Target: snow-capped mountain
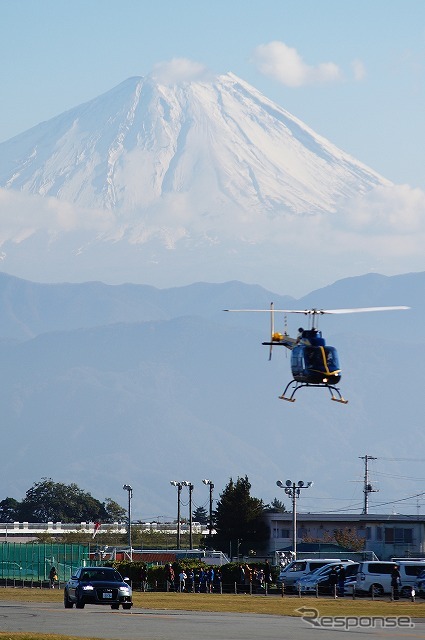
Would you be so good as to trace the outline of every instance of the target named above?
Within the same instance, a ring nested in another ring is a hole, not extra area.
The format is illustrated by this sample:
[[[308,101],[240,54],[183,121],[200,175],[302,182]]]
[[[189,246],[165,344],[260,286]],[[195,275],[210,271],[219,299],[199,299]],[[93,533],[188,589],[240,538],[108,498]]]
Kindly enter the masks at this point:
[[[3,223],[0,236],[4,269],[15,275],[47,280],[54,278],[75,280],[100,279],[108,282],[137,281],[162,286],[188,283],[195,279],[220,280],[232,278],[272,285],[248,266],[262,264],[268,273],[283,266],[281,257],[285,254],[290,265],[298,259],[300,230],[293,226],[313,217],[335,218],[345,203],[391,185],[383,177],[346,154],[238,77],[228,74],[174,84],[164,83],[154,76],[130,78],[108,92],[0,144],[0,204]],[[39,261],[40,252],[44,257],[45,272]],[[313,242],[323,243],[315,232]],[[166,279],[171,269],[175,280]],[[336,277],[348,274],[335,271]],[[22,269],[23,257],[28,268]]]
[[[187,195],[195,213],[205,212],[214,215],[230,206],[271,215],[281,212],[308,213],[318,211],[334,211],[339,197],[348,197],[385,182],[380,176],[342,152],[239,78],[230,73],[207,81],[188,82],[177,86],[160,85],[152,78],[131,78],[105,94],[56,117],[0,145],[0,186],[47,196],[53,196],[85,207],[144,212],[168,197]]]

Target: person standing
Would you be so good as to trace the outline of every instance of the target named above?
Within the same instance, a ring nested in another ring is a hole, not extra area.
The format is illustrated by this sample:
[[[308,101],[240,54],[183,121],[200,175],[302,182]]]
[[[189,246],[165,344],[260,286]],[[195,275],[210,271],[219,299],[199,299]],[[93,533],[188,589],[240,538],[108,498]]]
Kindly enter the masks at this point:
[[[256,579],[260,590],[264,589],[265,579],[264,574],[264,570],[261,568],[259,568],[256,573]]]
[[[54,589],[53,588],[55,587],[55,583],[58,579],[58,577],[56,569],[54,566],[52,566],[49,573],[50,588]]]
[[[346,570],[344,565],[340,565],[338,573],[338,592],[340,597],[344,597],[345,595],[345,586],[346,574]]]
[[[250,566],[247,564],[245,564],[244,569],[244,584],[246,585],[250,585],[252,582],[252,572]]]
[[[214,577],[214,567],[210,566],[207,571],[207,591],[208,593],[212,593],[213,591]]]
[[[264,581],[268,590],[270,587],[272,580],[272,574],[270,565],[268,560],[267,558],[265,562],[264,573]]]
[[[218,567],[215,571],[215,588],[218,593],[222,593],[222,579],[221,572],[219,568]]]
[[[187,591],[190,592],[194,592],[195,590],[195,578],[194,569],[190,568],[187,573]]]
[[[336,589],[338,582],[338,577],[337,566],[332,566],[331,570],[329,574],[329,583],[331,591],[331,595],[334,595],[334,597],[337,597],[336,593]]]
[[[165,572],[167,583],[167,592],[169,589],[173,591],[175,590],[175,575],[174,570],[171,564],[172,563],[170,563],[166,565]]]
[[[206,578],[206,574],[205,570],[201,567],[198,573],[197,578],[198,579],[197,592],[200,593],[204,591],[205,584]]]
[[[239,568],[240,574],[240,581],[241,585],[244,585],[245,583],[245,573],[244,566],[242,565],[240,565],[240,570]]]
[[[391,584],[393,595],[393,599],[398,601],[399,597],[399,588],[401,585],[401,578],[399,569],[398,565],[394,565],[391,575]]]
[[[146,565],[142,565],[140,574],[141,584],[141,591],[144,592],[147,590],[147,578],[148,574]]]
[[[186,588],[186,583],[187,575],[183,568],[179,575],[179,590],[180,592],[184,592]]]

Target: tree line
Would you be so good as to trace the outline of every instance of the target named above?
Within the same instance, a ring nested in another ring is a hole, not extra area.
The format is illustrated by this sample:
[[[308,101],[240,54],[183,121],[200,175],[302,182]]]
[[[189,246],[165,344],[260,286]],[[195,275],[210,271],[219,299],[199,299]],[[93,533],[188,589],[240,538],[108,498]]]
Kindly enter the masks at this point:
[[[74,482],[68,485],[54,482],[51,478],[42,478],[39,482],[35,482],[32,487],[28,489],[23,500],[21,501],[8,497],[0,502],[0,522],[4,523],[21,522],[94,522],[98,521],[104,523],[120,522],[125,519],[126,510],[110,498],[106,498],[104,502],[99,501],[89,493],[82,490]]]
[[[0,523],[24,522],[99,522],[104,523],[127,522],[127,511],[109,497],[102,503],[89,493],[82,490],[75,483],[67,484],[54,482],[51,478],[42,478],[39,482],[35,482],[27,491],[22,501],[8,497],[0,502]],[[285,511],[284,504],[275,498],[270,505],[265,505],[261,499],[251,496],[251,485],[247,476],[235,480],[231,478],[218,499],[212,515],[212,525],[215,532],[211,539],[208,535],[199,540],[200,545],[222,551],[231,555],[247,555],[261,551],[265,546],[269,538],[269,531],[263,517],[265,511]],[[193,520],[205,524],[209,524],[209,516],[204,507],[198,507],[193,513]],[[137,533],[137,523],[134,528]],[[140,532],[145,539],[145,534]]]

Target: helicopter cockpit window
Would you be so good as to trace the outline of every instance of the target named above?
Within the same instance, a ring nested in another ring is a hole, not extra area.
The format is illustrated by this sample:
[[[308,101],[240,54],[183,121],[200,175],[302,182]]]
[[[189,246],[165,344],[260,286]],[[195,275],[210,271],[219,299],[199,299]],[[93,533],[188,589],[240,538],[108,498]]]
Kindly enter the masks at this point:
[[[331,347],[326,347],[325,350],[327,366],[331,370],[339,369],[339,367],[338,356],[335,348]]]
[[[323,359],[322,352],[319,348],[315,347],[306,347],[304,352],[306,367],[316,369],[323,370]]]

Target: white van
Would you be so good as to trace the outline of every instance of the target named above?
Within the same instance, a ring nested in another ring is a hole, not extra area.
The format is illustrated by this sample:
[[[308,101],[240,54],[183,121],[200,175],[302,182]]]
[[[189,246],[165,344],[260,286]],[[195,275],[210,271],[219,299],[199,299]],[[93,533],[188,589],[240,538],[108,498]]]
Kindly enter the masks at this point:
[[[340,558],[309,558],[307,559],[295,560],[282,569],[278,577],[277,582],[279,584],[283,584],[286,590],[292,590],[299,579],[312,572],[330,563],[341,562],[344,560]]]
[[[366,561],[360,563],[357,575],[356,586],[356,591],[373,594],[379,596],[385,593],[391,593],[391,573],[396,564],[399,568],[401,580],[400,595],[406,597],[410,597],[412,588],[414,588],[417,576],[425,569],[425,561]]]

